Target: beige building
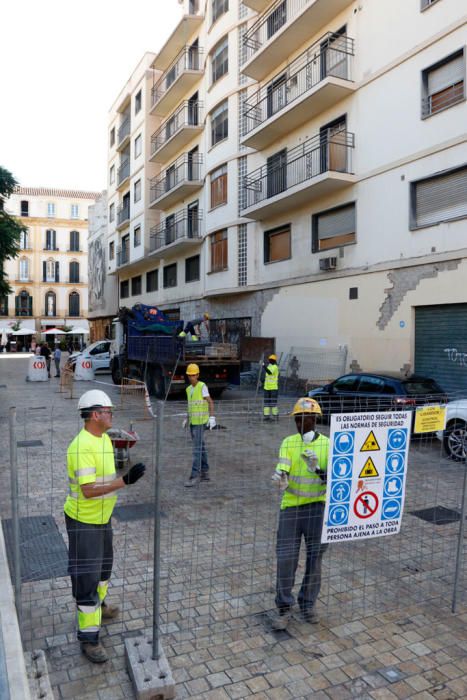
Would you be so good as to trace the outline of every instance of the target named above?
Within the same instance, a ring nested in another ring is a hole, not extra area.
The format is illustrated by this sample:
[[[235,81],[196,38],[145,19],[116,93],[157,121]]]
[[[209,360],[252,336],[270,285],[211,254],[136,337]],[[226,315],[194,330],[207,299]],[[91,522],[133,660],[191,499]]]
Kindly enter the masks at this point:
[[[6,211],[18,218],[28,229],[21,237],[20,252],[17,259],[6,261],[5,267],[12,293],[0,301],[0,325],[5,327],[19,321],[22,329],[31,329],[31,336],[49,328],[64,326],[88,327],[88,207],[94,203],[99,193],[56,189],[19,187],[4,204]],[[30,338],[26,337],[25,345]]]

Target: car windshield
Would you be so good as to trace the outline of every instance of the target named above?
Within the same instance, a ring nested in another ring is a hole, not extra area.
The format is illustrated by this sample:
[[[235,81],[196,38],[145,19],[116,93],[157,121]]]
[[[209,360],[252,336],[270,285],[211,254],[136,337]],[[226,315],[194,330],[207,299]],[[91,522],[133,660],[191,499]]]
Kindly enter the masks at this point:
[[[403,385],[407,394],[412,395],[439,394],[444,393],[434,380],[428,379],[415,379],[411,380],[403,381]]]

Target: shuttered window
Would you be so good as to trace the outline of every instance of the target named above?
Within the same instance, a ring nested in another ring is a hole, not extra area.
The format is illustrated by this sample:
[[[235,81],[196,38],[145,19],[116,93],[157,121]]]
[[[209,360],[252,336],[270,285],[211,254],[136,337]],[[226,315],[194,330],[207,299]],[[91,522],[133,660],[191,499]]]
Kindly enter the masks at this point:
[[[464,52],[462,49],[446,59],[423,71],[423,86],[424,96],[422,102],[422,116],[426,117],[431,115],[455,104],[464,99],[465,95],[465,71]]]
[[[354,203],[313,215],[312,220],[312,251],[316,252],[351,244],[356,243],[356,210],[355,203]]]
[[[467,166],[411,184],[411,228],[424,227],[459,218],[467,217]]]
[[[290,259],[291,255],[291,232],[290,225],[288,225],[277,229],[264,232],[264,263],[270,263]]]
[[[228,261],[228,244],[227,229],[215,233],[210,236],[211,248],[211,272],[218,272],[227,269]]]
[[[219,42],[212,52],[211,57],[211,64],[212,70],[211,83],[213,84],[228,72],[228,35]]]
[[[211,209],[227,203],[227,165],[224,165],[212,172],[210,177],[211,183]]]

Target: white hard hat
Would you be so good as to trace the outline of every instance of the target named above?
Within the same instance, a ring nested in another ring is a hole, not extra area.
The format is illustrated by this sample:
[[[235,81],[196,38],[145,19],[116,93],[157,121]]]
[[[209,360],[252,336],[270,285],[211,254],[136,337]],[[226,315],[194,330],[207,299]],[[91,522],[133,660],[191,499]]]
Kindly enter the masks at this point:
[[[106,393],[100,390],[91,390],[84,393],[80,398],[78,404],[78,410],[82,410],[87,409],[94,407],[113,407],[112,401]]]

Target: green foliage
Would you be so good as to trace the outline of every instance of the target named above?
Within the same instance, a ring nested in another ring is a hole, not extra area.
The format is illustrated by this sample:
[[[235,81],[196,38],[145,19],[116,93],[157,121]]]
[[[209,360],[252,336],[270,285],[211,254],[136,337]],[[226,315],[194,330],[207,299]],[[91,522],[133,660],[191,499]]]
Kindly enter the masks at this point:
[[[71,331],[73,327],[71,326],[64,325],[63,327],[62,325],[62,329],[64,332],[68,332]]]
[[[11,330],[15,332],[20,330],[21,328],[21,321],[17,321],[11,325]]]
[[[12,291],[9,285],[3,268],[5,260],[17,257],[20,249],[20,234],[27,231],[27,227],[23,226],[19,221],[0,208],[0,296],[8,295]],[[17,183],[13,175],[7,170],[0,166],[0,200],[3,201],[13,193]]]

